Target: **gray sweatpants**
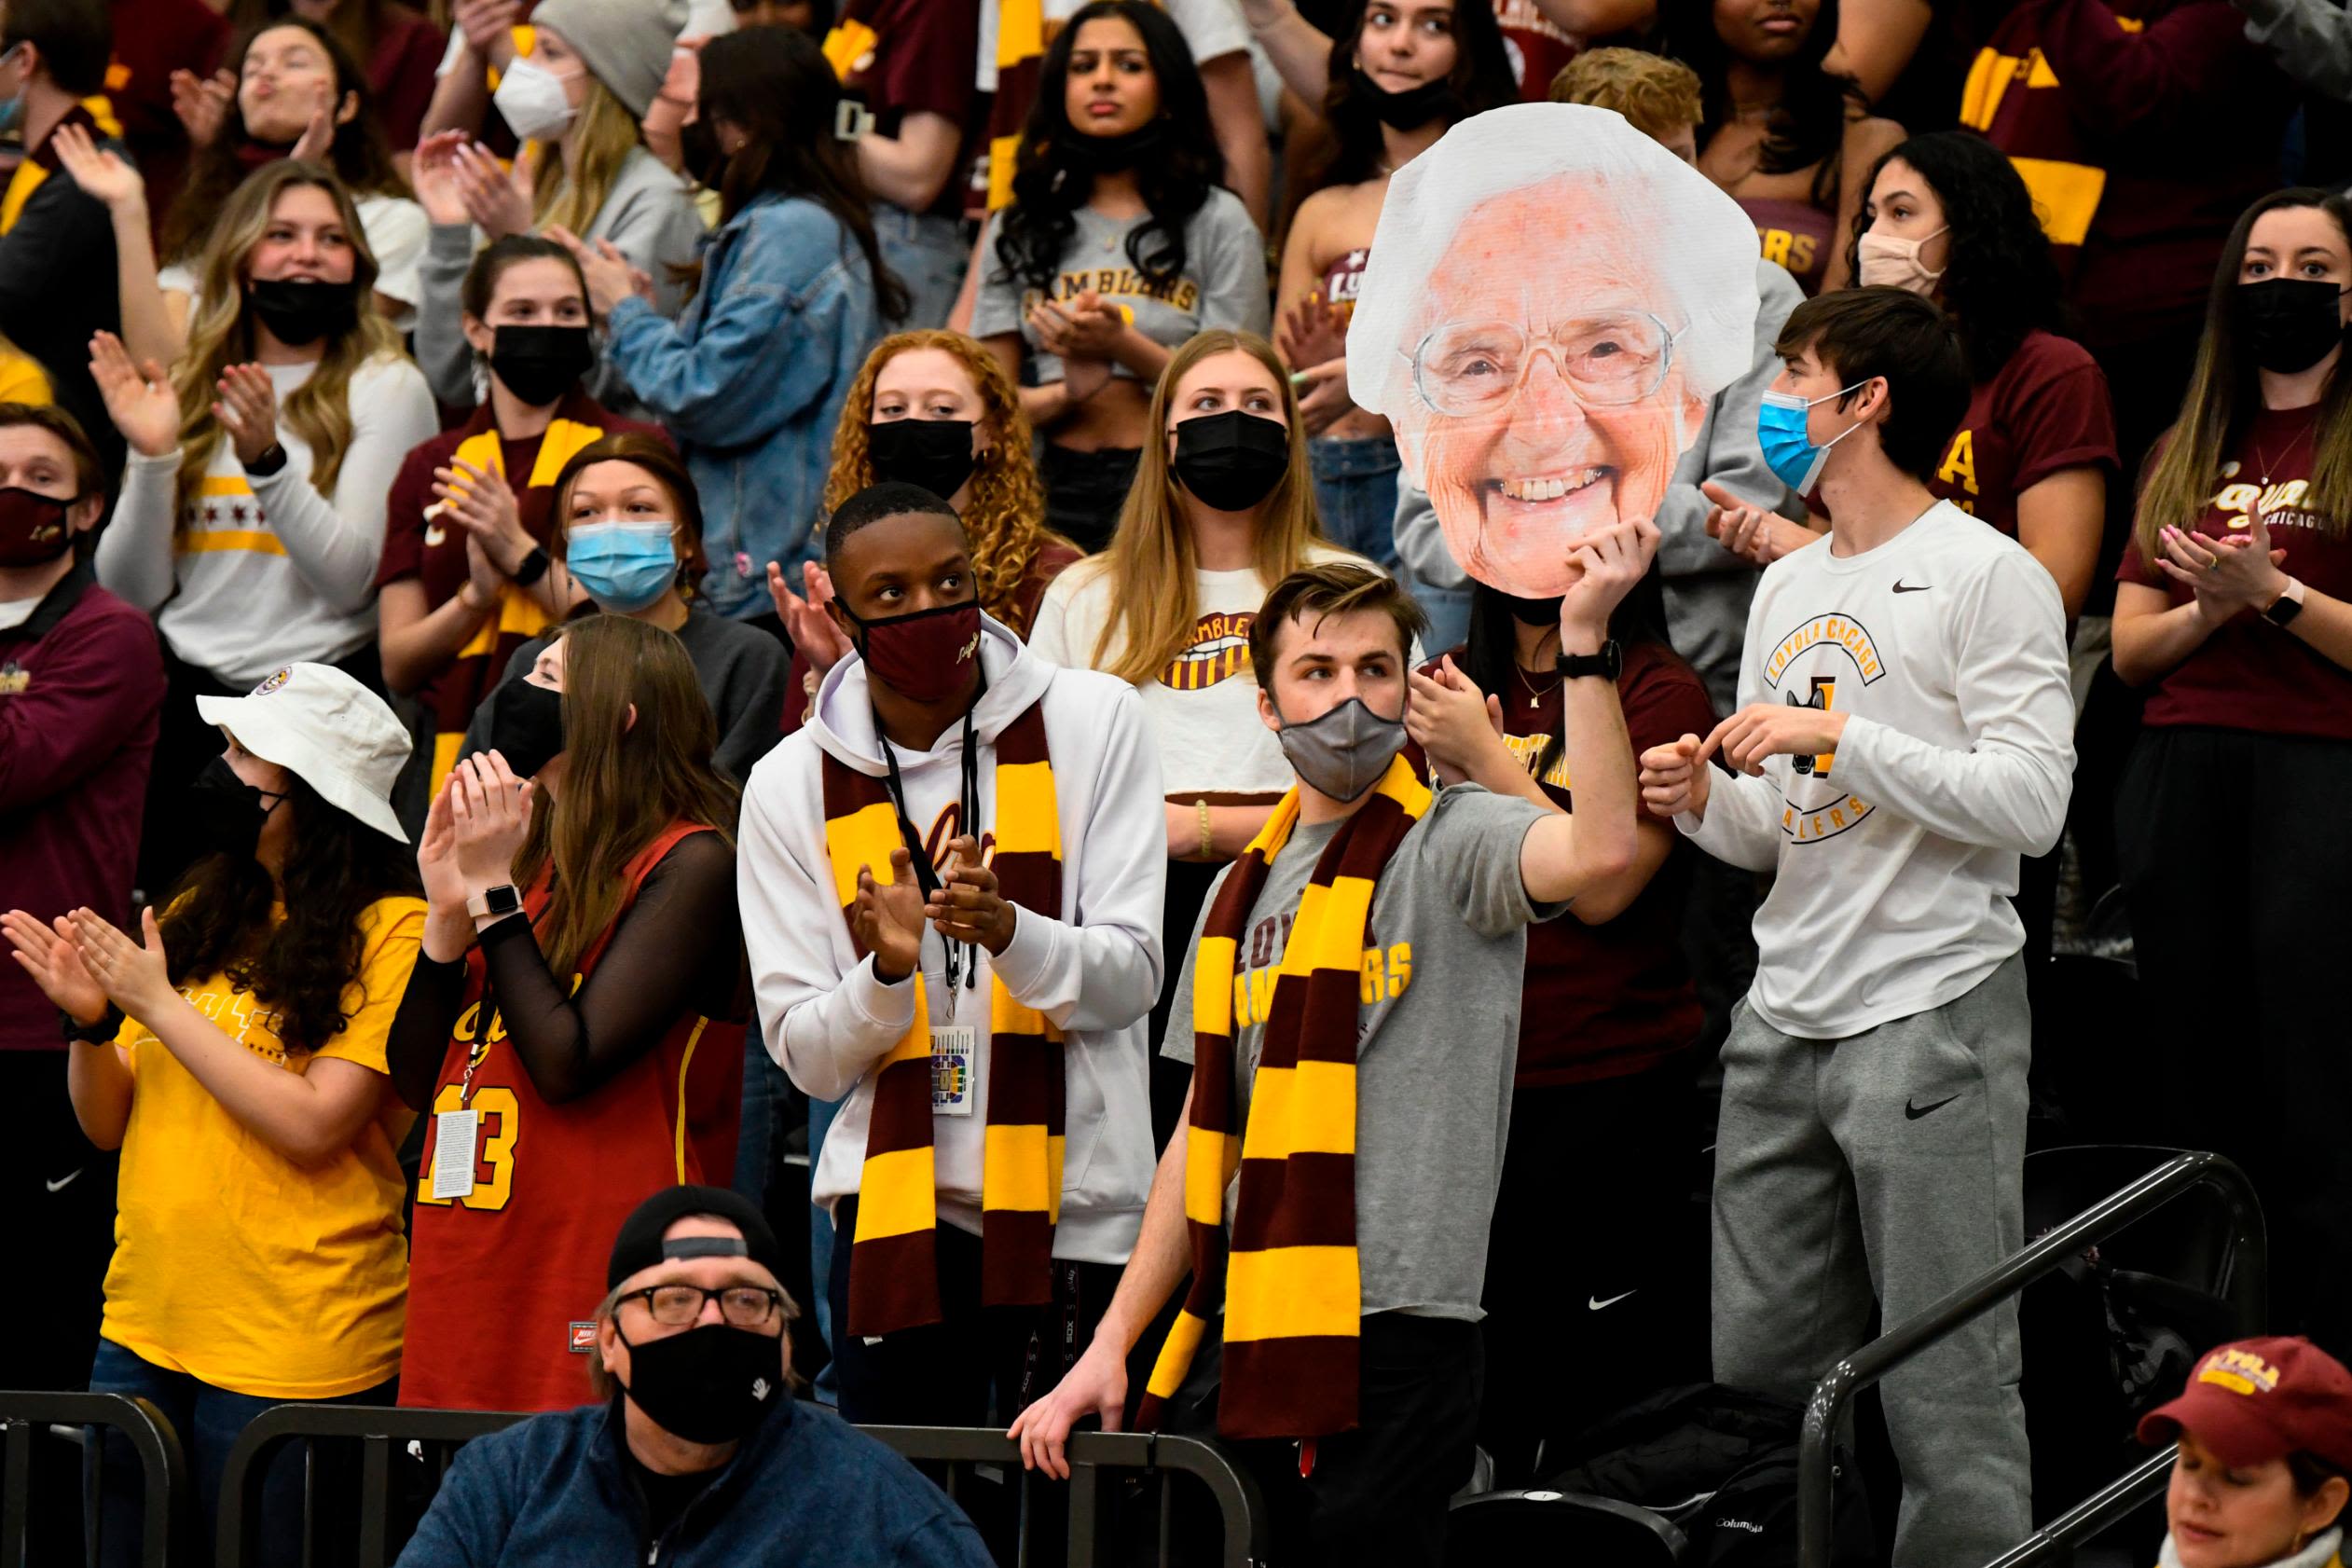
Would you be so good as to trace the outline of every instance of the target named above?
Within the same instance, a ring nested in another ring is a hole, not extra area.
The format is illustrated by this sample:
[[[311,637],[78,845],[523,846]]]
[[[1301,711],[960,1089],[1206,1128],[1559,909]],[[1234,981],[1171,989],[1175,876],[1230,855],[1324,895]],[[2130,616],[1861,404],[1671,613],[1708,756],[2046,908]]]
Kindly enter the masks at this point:
[[[1717,1382],[1801,1396],[1839,1357],[1864,1344],[1874,1296],[1891,1327],[2022,1246],[2022,1178],[2031,1032],[2022,958],[2013,956],[1970,992],[1943,1006],[1837,1041],[1793,1038],[1766,1025],[1744,1001],[1735,1011],[1726,1049],[1712,1204],[1712,1361]],[[1919,1355],[1882,1383],[1885,1412],[1905,1481],[1893,1568],[1977,1568],[2030,1532],[2030,1486],[2014,1300]]]

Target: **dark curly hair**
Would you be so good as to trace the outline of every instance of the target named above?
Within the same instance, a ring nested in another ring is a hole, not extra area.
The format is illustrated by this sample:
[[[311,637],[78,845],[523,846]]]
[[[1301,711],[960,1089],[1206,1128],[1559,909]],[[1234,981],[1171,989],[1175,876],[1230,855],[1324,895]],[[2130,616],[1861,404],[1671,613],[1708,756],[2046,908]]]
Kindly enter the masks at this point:
[[[409,196],[409,188],[399,173],[375,108],[374,95],[367,76],[335,34],[323,24],[291,13],[259,23],[241,36],[227,56],[227,67],[241,81],[245,56],[261,34],[290,28],[309,33],[325,52],[335,76],[337,110],[348,96],[357,95],[357,109],[349,120],[337,124],[325,160],[354,195]],[[162,225],[158,254],[165,263],[186,259],[202,247],[228,198],[258,163],[289,152],[255,142],[245,130],[240,98],[232,92],[223,125],[213,142],[194,155],[186,183]]]
[[[1809,199],[1817,207],[1833,209],[1838,186],[1844,131],[1850,116],[1866,104],[1854,79],[1827,72],[1823,66],[1839,33],[1839,0],[1822,0],[1802,48],[1783,65],[1784,95],[1767,120],[1756,172],[1767,174],[1793,173],[1819,162]],[[1714,25],[1714,0],[1666,0],[1662,52],[1689,65],[1700,78],[1703,116],[1696,137],[1701,148],[1733,118],[1727,83],[1732,56]]]
[[[348,1025],[344,991],[360,976],[363,951],[360,915],[384,897],[416,896],[421,891],[412,849],[325,801],[302,779],[288,773],[286,809],[294,813],[291,841],[282,870],[284,918],[273,926],[269,915],[277,894],[268,873],[251,857],[208,856],[191,867],[168,900],[159,925],[173,983],[187,986],[219,973],[275,1011],[274,1031],[290,1053],[315,1052]]]
[[[1140,34],[1157,83],[1163,144],[1133,171],[1149,219],[1128,235],[1126,252],[1130,261],[1155,288],[1179,278],[1188,263],[1185,228],[1224,175],[1223,158],[1214,140],[1204,88],[1181,33],[1167,15],[1148,0],[1090,0],[1064,24],[1042,58],[1038,88],[1023,130],[1009,206],[1003,211],[996,248],[1002,276],[1049,296],[1077,226],[1075,214],[1092,194],[1093,175],[1068,158],[1064,145],[1083,136],[1067,119],[1066,92],[1071,52],[1081,27],[1094,20],[1123,19]]]
[[[2029,189],[2008,158],[1981,137],[1957,131],[1914,135],[1882,157],[1871,171],[1865,190],[1873,190],[1888,164],[1899,158],[1914,169],[1932,190],[1949,227],[1946,268],[1939,284],[1940,302],[1956,323],[1974,384],[1990,380],[2033,329],[2063,332],[2066,319],[2058,273]],[[1857,210],[1848,249],[1850,274],[1859,279],[1859,241],[1874,217],[1867,199]]]
[[[1323,144],[1318,155],[1310,157],[1299,186],[1300,197],[1328,186],[1362,184],[1380,174],[1386,153],[1383,128],[1365,89],[1354,59],[1367,14],[1374,4],[1395,4],[1396,0],[1350,0],[1335,31],[1323,112]],[[1449,80],[1461,107],[1450,124],[1495,107],[1518,102],[1520,97],[1506,46],[1491,5],[1479,0],[1461,0],[1452,14],[1458,57]]]

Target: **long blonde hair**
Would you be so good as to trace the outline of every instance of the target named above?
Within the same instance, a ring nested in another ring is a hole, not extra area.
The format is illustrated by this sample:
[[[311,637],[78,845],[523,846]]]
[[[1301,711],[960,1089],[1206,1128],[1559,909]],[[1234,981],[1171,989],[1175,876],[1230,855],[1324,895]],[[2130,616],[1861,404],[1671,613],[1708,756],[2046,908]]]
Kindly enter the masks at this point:
[[[1167,452],[1170,406],[1178,385],[1193,366],[1214,355],[1240,351],[1260,362],[1280,390],[1289,435],[1289,469],[1257,510],[1252,565],[1269,588],[1307,562],[1309,547],[1322,539],[1300,414],[1289,376],[1269,342],[1255,334],[1217,329],[1199,333],[1172,354],[1151,398],[1137,472],[1108,551],[1071,569],[1109,579],[1114,606],[1089,657],[1090,664],[1136,686],[1157,678],[1189,644],[1198,620],[1197,557],[1190,530],[1184,523]]]
[[[717,738],[716,720],[682,644],[667,631],[619,614],[597,614],[570,623],[558,633],[566,645],[562,702],[566,768],[559,791],[540,791],[530,830],[515,865],[517,881],[528,887],[551,862],[555,871],[553,898],[537,929],[552,973],[567,977],[619,915],[630,889],[623,876],[628,863],[671,825],[682,821],[716,828],[732,845],[739,791],[712,765]]]
[[[1032,449],[1031,428],[1020,406],[1018,391],[990,353],[968,336],[942,330],[916,330],[887,337],[870,354],[850,385],[836,431],[823,504],[827,514],[877,480],[871,461],[870,435],[875,387],[881,368],[903,352],[929,349],[948,353],[967,372],[978,392],[983,416],[994,429],[997,444],[971,477],[970,505],[963,516],[981,602],[986,612],[1025,638],[1028,628],[1019,595],[1041,548],[1050,543],[1076,548],[1043,525],[1044,501]]]
[[[268,231],[278,199],[290,188],[315,187],[328,193],[354,252],[352,287],[359,305],[354,328],[327,342],[312,376],[280,404],[279,421],[309,447],[311,485],[331,498],[353,429],[348,391],[354,372],[376,358],[400,353],[399,341],[372,304],[378,270],[348,187],[325,165],[280,158],[254,172],[230,194],[199,259],[198,305],[173,379],[183,432],[175,511],[177,528],[225,434],[213,411],[218,382],[227,365],[254,361],[258,344],[245,296],[250,257]]]
[[[2181,411],[2161,453],[2149,466],[2135,516],[2134,540],[2145,562],[2161,559],[2158,535],[2166,526],[2193,530],[2222,480],[2222,466],[2261,401],[2256,367],[2237,343],[2235,306],[2244,255],[2256,221],[2270,211],[2312,207],[2327,213],[2352,244],[2352,203],[2312,187],[2296,187],[2266,195],[2242,213],[2225,243],[2208,301],[2207,323]],[[2314,438],[2309,485],[2301,507],[2317,515],[2330,536],[2341,539],[2352,525],[2352,377],[2342,358],[2327,378]]]
[[[584,99],[578,109],[572,169],[567,174],[559,146],[554,140],[533,144],[531,172],[534,179],[533,227],[538,232],[557,224],[580,236],[592,227],[632,150],[640,144],[640,123],[615,95],[591,72],[585,76]]]

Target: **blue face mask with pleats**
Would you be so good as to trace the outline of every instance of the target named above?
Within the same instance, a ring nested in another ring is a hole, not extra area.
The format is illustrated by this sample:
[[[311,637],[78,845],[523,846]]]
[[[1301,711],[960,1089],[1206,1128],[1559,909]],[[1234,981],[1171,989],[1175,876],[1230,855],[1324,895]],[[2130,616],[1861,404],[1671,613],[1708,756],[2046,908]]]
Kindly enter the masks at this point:
[[[633,520],[626,522],[581,524],[571,528],[566,535],[565,563],[573,577],[603,611],[628,614],[652,605],[676,581],[679,564],[672,542],[675,526],[669,521]]]
[[[1792,393],[1769,390],[1762,394],[1759,406],[1757,435],[1763,456],[1774,475],[1801,496],[1811,491],[1831,447],[1860,427],[1860,421],[1828,442],[1815,446],[1808,433],[1808,413],[1812,406],[1849,394],[1866,383],[1856,384],[1810,401]]]

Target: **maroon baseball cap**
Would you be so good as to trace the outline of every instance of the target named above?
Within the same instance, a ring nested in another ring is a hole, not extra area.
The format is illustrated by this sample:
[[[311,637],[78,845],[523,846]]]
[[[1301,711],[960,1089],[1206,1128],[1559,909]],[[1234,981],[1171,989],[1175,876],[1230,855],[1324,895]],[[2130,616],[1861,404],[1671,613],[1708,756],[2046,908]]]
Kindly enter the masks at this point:
[[[2153,1446],[2172,1439],[2185,1430],[2228,1466],[2251,1466],[2306,1451],[2339,1469],[2352,1471],[2352,1371],[2304,1338],[2263,1337],[2224,1344],[2200,1358],[2180,1396],[2143,1416],[2137,1430],[2141,1442]]]

